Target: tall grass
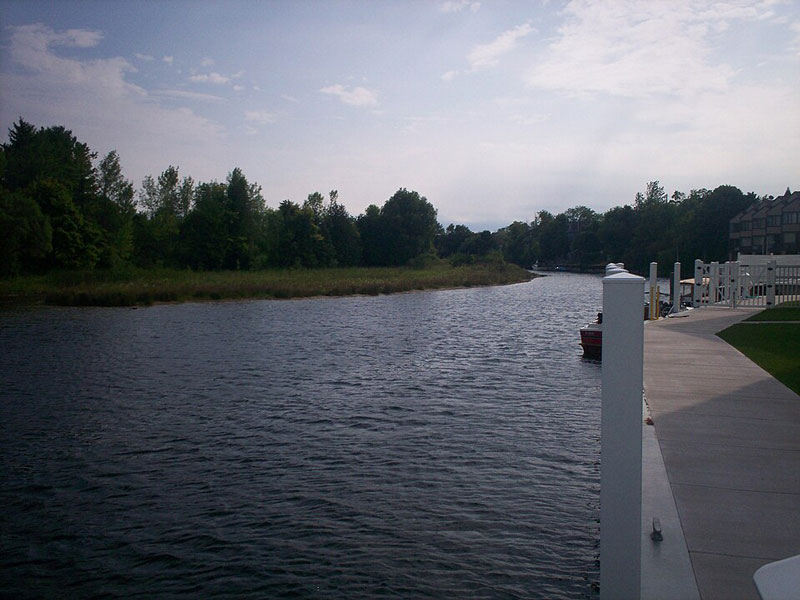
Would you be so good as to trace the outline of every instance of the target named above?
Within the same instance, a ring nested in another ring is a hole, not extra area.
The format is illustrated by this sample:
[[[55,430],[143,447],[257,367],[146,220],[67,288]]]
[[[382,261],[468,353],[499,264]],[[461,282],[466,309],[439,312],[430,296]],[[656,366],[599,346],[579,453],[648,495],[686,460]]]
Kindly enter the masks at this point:
[[[253,298],[292,298],[316,296],[373,295],[428,289],[496,285],[526,281],[533,277],[530,273],[513,265],[490,264],[453,267],[448,264],[436,264],[421,269],[409,268],[363,268],[198,272],[185,270],[127,268],[113,271],[62,271],[40,276],[28,276],[0,281],[0,300],[5,304],[41,303],[78,306],[126,306],[168,302]]]

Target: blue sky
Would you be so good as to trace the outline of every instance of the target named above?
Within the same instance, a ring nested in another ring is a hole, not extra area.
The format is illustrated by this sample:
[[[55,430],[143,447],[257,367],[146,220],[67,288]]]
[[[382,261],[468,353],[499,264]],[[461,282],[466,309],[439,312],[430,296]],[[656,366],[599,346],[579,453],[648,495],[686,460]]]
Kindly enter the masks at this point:
[[[20,115],[37,126],[64,125],[101,156],[116,148],[126,175],[138,188],[144,175],[157,175],[172,164],[197,181],[223,180],[235,166],[260,185],[268,205],[275,207],[285,198],[301,203],[310,192],[336,190],[351,214],[358,215],[370,204],[382,205],[400,186],[415,190],[435,204],[441,224],[464,223],[476,230],[501,228],[515,220],[530,221],[540,209],[558,212],[582,203],[600,212],[630,202],[648,181],[659,179],[669,192],[730,184],[760,194],[777,195],[800,184],[800,2],[733,0],[725,2],[676,0],[484,1],[165,1],[0,1],[0,124],[5,132]]]

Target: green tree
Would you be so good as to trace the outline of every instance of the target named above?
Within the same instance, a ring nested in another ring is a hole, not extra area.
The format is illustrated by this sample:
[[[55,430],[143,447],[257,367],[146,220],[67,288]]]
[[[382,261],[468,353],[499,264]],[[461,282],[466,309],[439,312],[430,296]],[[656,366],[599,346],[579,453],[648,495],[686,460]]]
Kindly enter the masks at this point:
[[[110,184],[115,174],[120,176],[118,159],[114,153],[99,163],[103,173],[95,169],[92,162],[96,155],[65,128],[60,126],[37,129],[21,118],[9,131],[9,142],[3,145],[4,166],[0,183],[7,191],[22,193],[5,197],[27,205],[11,213],[33,215],[23,198],[33,199],[37,203],[42,214],[50,223],[52,234],[50,251],[44,264],[49,266],[91,268],[95,266],[111,266],[130,255],[130,231],[126,231],[125,219],[120,218],[119,206],[115,204]],[[127,192],[120,190],[117,200]]]
[[[40,179],[29,187],[31,196],[49,217],[52,228],[52,251],[49,257],[50,265],[57,267],[75,269],[93,268],[98,262],[101,252],[99,245],[101,233],[94,223],[87,222],[72,200],[68,191],[60,182],[50,179]]]
[[[118,154],[112,150],[100,162],[96,171],[98,195],[98,199],[91,210],[92,216],[100,226],[103,241],[99,261],[102,266],[114,266],[131,259],[134,246],[133,226],[135,211],[134,189],[132,183],[124,178]]]
[[[325,207],[325,200],[323,195],[318,192],[314,192],[307,197],[303,204],[302,209],[312,215],[312,219],[315,226],[319,232],[320,237],[315,245],[316,265],[320,267],[325,267],[336,266],[338,263],[335,249],[330,238],[327,215],[329,207]],[[339,192],[331,192],[337,196]]]
[[[59,182],[67,191],[78,209],[82,210],[85,204],[96,197],[95,173],[92,161],[95,156],[86,144],[79,142],[72,132],[61,126],[37,129],[32,125],[21,119],[9,129],[9,143],[4,145],[6,155],[5,186],[10,191],[26,189],[40,179],[47,179]]]
[[[258,240],[261,230],[264,203],[260,186],[248,182],[241,169],[236,168],[228,175],[226,193],[226,204],[229,218],[228,231],[230,242],[225,262],[225,268],[232,269],[249,269],[257,253]]]
[[[307,199],[304,202],[302,208],[311,211],[313,215],[315,223],[319,226],[323,221],[325,210],[324,202],[325,202],[324,196],[320,192],[315,192],[308,195]],[[338,197],[338,192],[336,192],[336,193]]]
[[[625,262],[627,268],[638,273],[648,273],[649,262],[656,261],[664,268],[662,274],[666,274],[668,267],[675,259],[678,249],[676,243],[676,229],[678,225],[679,204],[672,202],[658,181],[647,183],[646,194],[637,193],[635,200],[635,210],[637,214],[637,224],[629,243],[630,247]]]
[[[668,196],[658,180],[648,182],[645,194],[637,193],[635,197],[635,208],[638,210],[657,205],[666,204],[668,200]]]
[[[44,215],[36,201],[21,192],[11,192],[0,186],[0,231],[5,232],[0,238],[0,276],[14,275],[39,269],[52,251],[52,229],[49,218]]]
[[[389,246],[386,242],[386,234],[385,222],[382,217],[380,208],[374,204],[367,207],[364,213],[358,217],[356,222],[362,244],[362,251],[364,264],[368,266],[379,266],[389,264],[388,254],[389,250]]]
[[[448,227],[436,235],[434,242],[437,251],[440,257],[446,258],[458,253],[463,253],[466,244],[475,234],[466,225],[455,225],[451,223]]]
[[[199,184],[195,190],[194,207],[180,224],[180,263],[197,270],[221,270],[229,253],[230,238],[228,233],[229,215],[226,194],[227,188],[225,184],[215,182]]]
[[[181,223],[190,210],[194,181],[189,177],[180,178],[179,168],[171,165],[155,179],[149,175],[144,178],[139,194],[139,203],[145,211],[145,219],[138,218],[134,220],[134,233],[136,261],[143,266],[163,265],[168,266],[180,266],[179,255],[183,252],[178,246]]]
[[[545,262],[552,264],[566,259],[569,252],[570,245],[568,234],[568,220],[566,215],[562,213],[554,217],[552,214],[546,211],[540,211],[537,216],[537,226],[540,249],[540,259]]]
[[[603,262],[624,262],[629,265],[631,261],[631,242],[639,222],[639,215],[632,206],[627,205],[620,207],[615,207],[605,212],[598,228],[598,236],[602,245]]]
[[[314,212],[308,208],[304,208],[286,199],[280,205],[278,210],[281,220],[280,234],[278,246],[277,265],[283,267],[319,267],[318,258],[323,240],[321,233],[314,221]]]
[[[360,264],[362,260],[362,248],[360,235],[355,220],[349,214],[344,205],[338,202],[338,190],[332,190],[329,194],[329,204],[325,210],[321,225],[324,237],[328,240],[333,252],[333,265],[338,266],[355,266]]]
[[[568,235],[570,242],[569,260],[572,264],[577,263],[582,269],[602,262],[602,246],[598,234],[600,218],[595,211],[585,206],[577,206],[567,210],[564,214],[568,223]]]
[[[581,268],[587,268],[591,266],[598,265],[603,262],[602,244],[596,230],[586,229],[577,233],[574,237],[571,243],[571,254],[574,261],[578,263]]]
[[[497,233],[500,241],[504,260],[518,265],[524,268],[529,268],[537,262],[539,257],[539,248],[538,241],[535,237],[533,228],[528,224],[520,221],[516,221]]]
[[[401,188],[383,206],[380,213],[386,238],[386,251],[384,259],[388,265],[401,265],[405,264],[414,257],[433,251],[433,242],[439,227],[436,217],[437,211],[430,202],[416,192]]]
[[[728,259],[729,232],[729,221],[737,214],[757,201],[756,195],[752,193],[745,195],[739,188],[728,185],[721,185],[708,194],[703,194],[696,215],[699,222],[697,228],[698,234],[697,238],[701,243],[694,258],[699,258],[707,262],[714,261],[724,261]]]
[[[466,254],[478,257],[484,257],[493,252],[499,250],[499,244],[488,229],[474,235],[467,240],[463,246],[462,251]]]

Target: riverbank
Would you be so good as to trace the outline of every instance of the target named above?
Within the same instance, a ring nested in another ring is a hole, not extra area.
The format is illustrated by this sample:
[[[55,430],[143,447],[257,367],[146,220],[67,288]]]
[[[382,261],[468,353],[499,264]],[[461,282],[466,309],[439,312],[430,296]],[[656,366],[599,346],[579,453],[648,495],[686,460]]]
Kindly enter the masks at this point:
[[[423,268],[363,268],[198,272],[187,270],[153,269],[129,269],[114,271],[61,271],[39,276],[29,276],[0,280],[0,305],[49,304],[67,306],[129,306],[168,302],[255,298],[279,299],[319,296],[375,295],[419,290],[502,285],[527,281],[537,276],[514,265],[504,264],[483,264],[454,267],[447,264],[438,264]]]

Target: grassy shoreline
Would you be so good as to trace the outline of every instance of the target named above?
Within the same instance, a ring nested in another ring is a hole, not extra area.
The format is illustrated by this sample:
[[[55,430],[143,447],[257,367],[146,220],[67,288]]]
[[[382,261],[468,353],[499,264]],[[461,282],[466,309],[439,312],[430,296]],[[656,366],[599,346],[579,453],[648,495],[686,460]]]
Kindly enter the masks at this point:
[[[132,268],[118,271],[61,271],[38,276],[25,276],[0,281],[0,305],[6,306],[43,304],[67,306],[131,306],[158,303],[252,298],[281,299],[327,296],[374,295],[423,290],[512,284],[530,280],[534,275],[524,269],[508,264],[484,264],[454,267],[443,263],[421,269],[409,268],[358,268],[201,272],[164,269],[145,270]]]

